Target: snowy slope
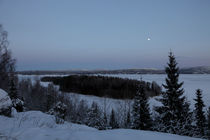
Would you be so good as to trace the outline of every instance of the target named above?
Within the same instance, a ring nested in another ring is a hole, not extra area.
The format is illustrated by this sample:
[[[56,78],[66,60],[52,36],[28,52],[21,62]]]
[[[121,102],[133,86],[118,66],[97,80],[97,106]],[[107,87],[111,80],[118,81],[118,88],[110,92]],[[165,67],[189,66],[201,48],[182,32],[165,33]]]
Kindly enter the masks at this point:
[[[23,113],[17,113],[14,118],[8,118],[0,115],[0,139],[3,140],[8,138],[18,140],[199,140],[199,139],[188,137],[175,135],[156,132],[125,129],[108,130],[100,131],[83,125],[79,125],[66,122],[61,125],[57,125],[54,120],[54,117],[43,113],[38,111],[31,111]]]
[[[96,102],[99,106],[102,111],[106,110],[108,116],[110,114],[112,109],[113,109],[118,112],[118,117],[126,117],[123,115],[128,115],[123,113],[126,113],[124,112],[129,110],[129,107],[132,108],[133,100],[126,100],[116,99],[101,97],[99,97],[91,95],[84,95],[76,93],[66,93],[72,101],[73,105],[75,103],[77,103],[82,100],[85,100],[87,104],[90,108],[93,102]],[[149,98],[149,103],[151,112],[152,114],[153,107],[156,106],[162,106],[160,105],[162,104],[155,99],[160,97],[151,97],[153,98]],[[119,119],[120,121],[120,118]]]

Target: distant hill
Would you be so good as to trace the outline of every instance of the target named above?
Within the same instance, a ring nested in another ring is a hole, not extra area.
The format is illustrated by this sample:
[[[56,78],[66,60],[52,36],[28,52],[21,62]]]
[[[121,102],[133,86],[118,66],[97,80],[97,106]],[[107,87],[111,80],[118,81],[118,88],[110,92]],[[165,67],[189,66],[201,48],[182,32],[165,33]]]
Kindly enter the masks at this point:
[[[198,66],[198,67],[184,68],[180,69],[180,73],[185,74],[210,74],[210,66]]]
[[[60,74],[165,74],[165,72],[164,70],[156,69],[119,69],[117,70],[73,70],[55,71],[50,70],[48,71],[21,71],[17,72],[18,74],[29,75],[43,75]],[[210,74],[210,66],[197,66],[199,67],[182,68],[180,70],[180,74]]]

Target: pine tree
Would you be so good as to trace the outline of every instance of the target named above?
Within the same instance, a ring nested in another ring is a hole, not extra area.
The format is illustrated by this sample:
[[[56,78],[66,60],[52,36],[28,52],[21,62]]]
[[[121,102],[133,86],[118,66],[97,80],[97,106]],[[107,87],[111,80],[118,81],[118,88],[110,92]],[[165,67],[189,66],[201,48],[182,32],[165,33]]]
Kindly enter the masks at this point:
[[[56,101],[58,97],[57,98],[57,93],[56,89],[52,83],[50,83],[47,88],[45,103],[44,104],[46,105],[44,105],[46,109],[45,110],[45,111],[49,111],[56,103]]]
[[[77,115],[76,119],[76,123],[83,124],[85,124],[85,119],[87,116],[88,106],[85,100],[81,100],[78,106],[76,115]]]
[[[64,120],[66,116],[66,112],[67,108],[66,104],[63,103],[59,101],[60,102],[57,102],[55,106],[47,113],[55,116],[55,120],[57,124],[63,124],[64,122]]]
[[[114,129],[119,128],[119,125],[116,119],[115,115],[115,111],[112,109],[109,123],[111,128]]]
[[[10,73],[10,85],[9,83],[10,86],[9,91],[9,95],[12,100],[15,99],[17,99],[18,98],[16,84],[15,85],[15,80],[14,73]]]
[[[137,92],[134,98],[133,108],[132,113],[132,126],[130,126],[134,129],[140,129],[140,97],[139,92]]]
[[[182,135],[193,136],[194,134],[192,126],[192,112],[190,110],[190,103],[189,103],[186,101],[185,100],[183,107],[182,117],[179,121],[176,127],[176,134]]]
[[[210,107],[208,108],[207,121],[207,136],[208,140],[210,140]]]
[[[105,129],[108,129],[109,125],[108,127],[108,122],[106,113],[104,112],[103,122]]]
[[[141,85],[140,84],[138,92],[136,94],[134,99],[133,110],[132,115],[133,113],[133,123],[132,125],[133,129],[147,130],[151,130],[152,124],[152,120],[150,115],[150,111],[148,101],[146,96],[145,93],[144,87]]]
[[[196,99],[193,99],[196,101],[195,106],[195,112],[196,126],[198,135],[203,136],[204,136],[204,130],[206,119],[204,114],[205,114],[203,110],[204,106],[205,107],[204,103],[202,99],[202,91],[199,89],[197,89],[196,92]]]
[[[100,130],[106,129],[105,128],[104,122],[101,116],[101,111],[98,106],[96,102],[93,102],[91,108],[89,110],[87,115],[88,115],[87,117],[86,124],[91,127],[94,127]]]
[[[140,122],[141,130],[151,130],[152,124],[152,119],[151,119],[149,106],[147,98],[145,94],[145,91],[143,86],[140,86],[140,91],[139,89],[140,97]]]
[[[14,67],[11,66],[10,68],[9,83],[9,87],[10,85],[9,90],[9,95],[12,101],[12,106],[18,111],[16,112],[21,112],[23,111],[24,103],[21,99],[19,99],[17,90],[16,83],[15,81],[17,77],[15,76]]]
[[[171,51],[169,54],[169,60],[168,65],[165,69],[166,75],[167,73],[167,78],[165,79],[166,83],[167,84],[163,84],[163,86],[166,90],[164,93],[163,91],[162,98],[157,100],[162,103],[163,106],[159,107],[156,107],[155,109],[159,114],[159,122],[161,123],[160,126],[165,126],[161,128],[160,127],[161,131],[172,133],[176,133],[177,135],[177,132],[181,133],[179,127],[181,127],[187,122],[186,117],[187,116],[189,115],[189,107],[187,104],[185,96],[183,96],[184,91],[182,87],[183,83],[184,82],[179,83],[179,68],[177,67],[177,63],[175,59],[175,57]]]
[[[127,114],[125,125],[126,128],[130,128],[131,124],[131,122],[130,111],[128,111]]]

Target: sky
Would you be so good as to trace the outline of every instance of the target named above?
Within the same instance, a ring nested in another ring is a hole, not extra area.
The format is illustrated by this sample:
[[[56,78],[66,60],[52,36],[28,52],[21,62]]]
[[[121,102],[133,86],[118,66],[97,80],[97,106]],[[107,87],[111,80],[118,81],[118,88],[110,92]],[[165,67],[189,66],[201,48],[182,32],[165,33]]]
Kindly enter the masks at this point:
[[[17,60],[17,70],[59,70],[82,69],[112,69],[135,68],[156,68],[161,69],[165,67],[168,60],[168,53],[171,49],[176,57],[180,67],[205,66],[210,66],[210,0],[0,0],[0,23],[8,33],[9,47],[12,51],[13,55]]]

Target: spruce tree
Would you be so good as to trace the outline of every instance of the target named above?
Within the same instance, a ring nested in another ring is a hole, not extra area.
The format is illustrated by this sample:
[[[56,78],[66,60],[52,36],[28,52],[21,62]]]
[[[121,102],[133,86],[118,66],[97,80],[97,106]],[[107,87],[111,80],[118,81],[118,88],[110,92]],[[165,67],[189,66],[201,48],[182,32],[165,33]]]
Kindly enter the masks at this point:
[[[165,80],[166,84],[163,84],[163,88],[164,87],[166,91],[162,93],[162,98],[157,100],[161,102],[163,106],[154,108],[159,114],[159,118],[160,126],[165,126],[161,128],[160,127],[161,131],[172,133],[180,133],[180,128],[178,127],[182,127],[187,121],[185,117],[189,115],[189,107],[186,101],[185,95],[184,97],[183,95],[184,91],[182,87],[183,83],[184,82],[179,82],[179,68],[177,67],[177,63],[175,57],[171,51],[169,54],[169,60],[168,65],[165,69],[166,75],[167,73],[167,77]]]
[[[134,101],[132,115],[133,113],[133,119],[132,128],[134,129],[147,130],[151,130],[152,124],[152,120],[150,114],[149,106],[147,98],[145,94],[144,86],[140,85],[138,90],[135,96]]]
[[[16,80],[17,82],[17,76],[16,78],[14,67],[12,66],[10,66],[9,82],[9,95],[12,101],[12,105],[18,112],[22,112],[24,107],[24,103],[23,101],[19,99],[17,89],[16,82],[17,84]]]
[[[94,127],[100,130],[106,129],[105,126],[104,121],[101,115],[101,111],[96,102],[93,102],[91,107],[88,112],[87,117],[86,124],[91,127]]]
[[[196,129],[199,136],[204,136],[204,130],[206,119],[204,114],[206,113],[203,111],[204,106],[205,107],[204,103],[202,99],[202,93],[200,89],[197,89],[196,92],[196,99],[193,99],[196,101],[195,106],[195,113],[196,125]]]
[[[207,136],[208,140],[210,140],[210,107],[208,108],[207,121]]]
[[[103,120],[104,128],[107,129],[108,129],[109,125],[108,127],[108,122],[106,113],[104,112]]]
[[[16,84],[15,85],[15,80],[14,73],[10,73],[10,80],[9,87],[10,85],[9,90],[9,95],[12,100],[15,99],[17,99],[18,98]]]
[[[150,111],[147,96],[146,98],[144,87],[142,86],[140,86],[140,91],[139,89],[140,97],[140,122],[141,130],[151,130],[152,124],[152,120],[150,115]]]
[[[140,124],[139,126],[140,122],[140,97],[139,92],[137,92],[134,98],[133,108],[132,113],[132,126],[130,126],[134,129],[140,129]]]
[[[112,109],[110,117],[110,119],[109,123],[111,128],[114,129],[119,128],[119,126],[115,116],[115,111]]]
[[[81,100],[77,108],[76,115],[77,116],[76,119],[76,123],[81,124],[85,124],[85,119],[87,116],[88,106],[86,101],[85,100]]]
[[[63,124],[67,113],[67,108],[66,104],[61,102],[60,100],[59,102],[57,102],[55,106],[53,108],[49,110],[48,114],[54,115],[55,116],[55,120],[57,124]]]
[[[131,123],[130,112],[129,110],[127,113],[127,115],[125,125],[126,128],[130,128]]]

